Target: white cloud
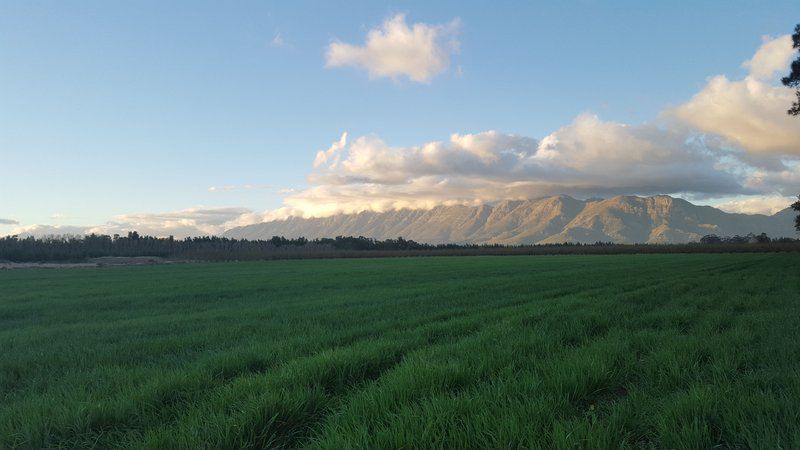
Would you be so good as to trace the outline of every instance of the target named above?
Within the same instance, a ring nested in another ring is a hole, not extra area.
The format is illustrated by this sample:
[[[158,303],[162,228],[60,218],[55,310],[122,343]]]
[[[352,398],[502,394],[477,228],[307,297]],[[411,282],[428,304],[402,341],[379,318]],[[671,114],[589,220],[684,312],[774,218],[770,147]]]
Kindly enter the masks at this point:
[[[758,79],[770,79],[778,72],[785,70],[789,65],[794,53],[791,36],[786,35],[773,39],[766,37],[763,39],[763,43],[751,59],[743,63],[743,67],[749,69],[751,76]]]
[[[0,225],[18,225],[19,223],[17,220],[11,219],[0,218]]]
[[[792,197],[776,196],[754,196],[715,204],[714,207],[721,209],[728,212],[750,214],[762,214],[771,215],[783,210],[791,205],[796,199]]]
[[[771,40],[765,41],[755,55],[746,65],[750,70],[750,75],[739,81],[733,81],[722,75],[711,78],[703,89],[686,103],[665,114],[703,132],[722,136],[734,145],[756,154],[800,155],[800,121],[785,114],[796,97],[793,90],[769,81],[776,71],[787,69],[792,52],[791,40],[787,35]]]
[[[369,31],[364,46],[358,46],[336,41],[329,44],[326,55],[326,67],[336,67],[351,66],[365,68],[371,78],[383,77],[396,78],[404,76],[413,81],[427,83],[436,75],[445,70],[450,65],[450,56],[458,51],[459,45],[456,35],[461,23],[458,18],[445,25],[430,25],[423,23],[416,23],[409,27],[406,23],[404,14],[398,14],[384,22],[380,28]]]

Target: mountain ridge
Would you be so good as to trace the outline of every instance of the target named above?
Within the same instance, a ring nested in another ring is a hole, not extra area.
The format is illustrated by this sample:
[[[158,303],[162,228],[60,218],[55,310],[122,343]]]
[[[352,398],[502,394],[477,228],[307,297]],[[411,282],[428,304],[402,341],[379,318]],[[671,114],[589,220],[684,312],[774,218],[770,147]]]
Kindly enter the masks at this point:
[[[682,199],[664,195],[646,197],[632,196],[618,196],[607,199],[578,200],[566,194],[525,200],[504,200],[493,206],[440,205],[430,209],[402,209],[383,212],[368,211],[317,218],[292,217],[239,227],[225,231],[224,236],[233,238],[268,239],[274,236],[316,238],[342,236],[363,236],[382,240],[400,237],[426,243],[496,244],[538,244],[572,242],[593,243],[598,241],[621,243],[681,243],[695,241],[708,234],[727,235],[765,233],[772,237],[795,237],[793,211],[789,208],[772,215],[728,213],[713,207],[696,205]]]

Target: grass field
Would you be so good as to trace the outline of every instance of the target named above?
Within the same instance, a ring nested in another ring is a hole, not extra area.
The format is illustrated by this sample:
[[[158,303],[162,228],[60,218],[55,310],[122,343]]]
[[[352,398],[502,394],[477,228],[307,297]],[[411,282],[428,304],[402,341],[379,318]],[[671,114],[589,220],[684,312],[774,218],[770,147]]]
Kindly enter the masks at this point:
[[[800,257],[791,254],[667,255],[418,258],[284,261],[55,270],[0,271],[0,448],[79,447],[181,448],[302,447],[337,449],[360,448],[800,448]]]

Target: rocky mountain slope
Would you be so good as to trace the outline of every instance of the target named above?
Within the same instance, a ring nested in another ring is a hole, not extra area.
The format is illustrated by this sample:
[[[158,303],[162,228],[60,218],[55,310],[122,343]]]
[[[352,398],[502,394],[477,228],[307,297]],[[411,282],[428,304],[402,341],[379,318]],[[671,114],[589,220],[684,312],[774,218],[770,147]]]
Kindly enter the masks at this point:
[[[505,201],[493,206],[441,206],[428,210],[399,210],[380,213],[367,211],[359,213],[307,219],[296,217],[235,228],[224,232],[227,237],[254,239],[268,239],[273,236],[317,238],[341,236],[362,236],[380,239],[401,237],[427,243],[488,243],[517,244],[610,241],[620,243],[678,243],[696,241],[706,234],[730,235],[765,232],[771,237],[796,236],[793,226],[793,211],[788,209],[771,216],[727,213],[713,207],[696,205],[684,200],[664,195],[650,197],[620,196],[608,199],[578,200],[568,196],[555,196],[529,200]]]

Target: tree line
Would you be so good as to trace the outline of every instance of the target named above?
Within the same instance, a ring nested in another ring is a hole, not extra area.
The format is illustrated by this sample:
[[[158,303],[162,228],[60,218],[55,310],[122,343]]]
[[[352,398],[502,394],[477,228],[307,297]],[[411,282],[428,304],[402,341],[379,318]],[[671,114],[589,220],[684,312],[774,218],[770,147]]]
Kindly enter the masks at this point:
[[[698,243],[682,244],[615,244],[611,242],[514,245],[486,244],[428,244],[402,238],[381,240],[364,237],[342,236],[309,240],[303,237],[293,239],[277,236],[267,240],[251,240],[209,236],[180,239],[143,236],[134,231],[124,236],[117,235],[55,236],[37,238],[12,236],[0,238],[0,260],[16,262],[69,261],[73,262],[102,257],[157,257],[169,259],[216,261],[231,260],[256,260],[263,259],[433,255],[573,254],[646,253],[740,251],[800,251],[800,241],[788,238],[770,239],[766,234],[726,237],[712,235],[704,236]]]
[[[737,244],[760,243],[789,243],[796,242],[799,240],[793,238],[783,237],[774,239],[769,237],[765,232],[758,235],[751,233],[744,236],[737,235],[733,236],[719,236],[712,234],[704,236],[698,241],[702,244]]]
[[[382,241],[363,237],[340,237],[309,240],[303,237],[292,239],[276,236],[268,240],[244,240],[213,236],[208,236],[177,239],[171,236],[164,238],[140,235],[136,230],[124,236],[116,235],[56,236],[19,238],[14,236],[0,238],[0,260],[19,262],[52,261],[76,261],[101,257],[135,257],[146,256],[166,258],[212,260],[251,259],[261,259],[277,253],[307,253],[349,250],[359,251],[368,250],[418,250],[434,247],[401,238]]]

